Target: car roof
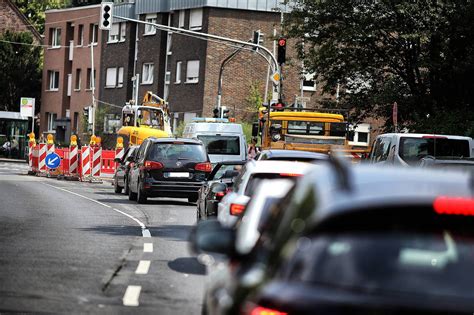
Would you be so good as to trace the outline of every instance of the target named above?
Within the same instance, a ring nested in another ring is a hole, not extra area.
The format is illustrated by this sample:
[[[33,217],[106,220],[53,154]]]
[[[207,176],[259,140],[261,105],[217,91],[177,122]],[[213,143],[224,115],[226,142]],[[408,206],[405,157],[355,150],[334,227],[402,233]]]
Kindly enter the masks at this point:
[[[328,159],[328,155],[326,154],[306,151],[296,150],[271,149],[269,150],[264,150],[260,152],[260,155],[267,154],[270,158],[274,157],[303,158],[324,159]]]
[[[410,209],[414,206],[431,206],[435,198],[440,196],[463,197],[473,198],[474,192],[474,176],[468,172],[449,172],[437,169],[390,167],[384,166],[362,165],[347,167],[345,175],[341,175],[330,165],[314,165],[312,169],[298,182],[295,195],[310,193],[317,201],[317,211],[313,212],[310,221],[315,224],[337,215],[377,208],[382,209],[397,207]],[[340,179],[344,177],[347,181],[347,185]]]
[[[248,160],[237,161],[239,160],[235,160],[233,161],[221,161],[216,163],[216,167],[218,165],[242,165],[248,162],[246,161]]]
[[[150,137],[149,140],[155,143],[159,143],[178,142],[182,142],[186,144],[201,144],[203,143],[199,140],[195,138],[182,138],[178,137],[174,138],[173,137],[165,138],[160,138]]]
[[[251,160],[246,164],[247,168],[246,172],[255,173],[273,173],[275,174],[284,172],[285,173],[291,173],[304,174],[312,168],[312,164],[304,162],[294,161],[283,161],[263,160],[259,161]]]
[[[424,137],[438,137],[442,138],[443,137],[447,137],[451,139],[467,140],[471,140],[472,138],[465,136],[451,135],[435,134],[431,134],[411,133],[388,133],[384,134],[380,134],[375,138],[392,136],[403,137],[421,138]]]

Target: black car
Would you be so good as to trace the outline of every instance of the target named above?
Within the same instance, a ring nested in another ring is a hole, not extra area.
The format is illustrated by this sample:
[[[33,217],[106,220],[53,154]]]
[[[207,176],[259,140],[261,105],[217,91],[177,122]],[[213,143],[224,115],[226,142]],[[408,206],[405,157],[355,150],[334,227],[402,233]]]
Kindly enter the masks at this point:
[[[314,152],[295,150],[272,149],[268,150],[263,150],[256,156],[255,160],[272,160],[291,161],[308,162],[321,161],[325,161],[329,159],[328,155],[326,154]]]
[[[238,175],[241,167],[247,161],[227,161],[223,162],[220,162],[216,164],[204,185],[200,188],[197,203],[197,219],[207,219],[208,216],[217,216],[217,204],[224,196],[228,187],[232,185],[234,177]]]
[[[140,146],[133,164],[130,169],[129,182],[129,200],[136,200],[140,203],[145,203],[148,197],[163,197],[188,198],[188,202],[196,202],[198,195],[198,191],[212,170],[208,155],[202,142],[196,139],[178,138],[147,138]]]
[[[292,193],[287,196],[272,213],[256,245],[249,254],[239,254],[235,230],[206,222],[204,228],[198,228],[194,236],[195,246],[208,252],[225,253],[232,263],[227,275],[219,275],[224,280],[218,293],[221,298],[206,303],[211,314],[446,314],[471,314],[474,307],[473,274],[469,271],[474,263],[472,252],[474,233],[474,204],[471,173],[449,172],[393,168],[363,167],[347,168],[331,164],[314,166],[314,170],[299,180]]]
[[[136,153],[138,150],[139,146],[130,146],[124,153],[123,159],[116,159],[117,167],[114,176],[114,189],[115,193],[121,193],[125,187],[124,193],[128,195],[128,177],[130,168],[130,164],[134,160]]]

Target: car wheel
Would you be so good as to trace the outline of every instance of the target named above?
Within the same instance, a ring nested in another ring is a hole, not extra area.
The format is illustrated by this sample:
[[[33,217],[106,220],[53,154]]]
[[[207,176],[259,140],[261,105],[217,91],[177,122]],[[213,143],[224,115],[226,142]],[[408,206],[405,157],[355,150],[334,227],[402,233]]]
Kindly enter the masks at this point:
[[[128,199],[132,201],[136,201],[137,199],[137,193],[132,192],[132,189],[131,191],[130,186],[128,186],[129,193],[128,195]]]
[[[129,194],[129,188],[128,177],[125,177],[124,182],[124,194],[127,195]]]
[[[139,182],[137,186],[137,202],[140,204],[145,204],[147,202],[147,198],[146,194],[141,187],[140,182]]]
[[[122,192],[122,186],[121,188],[118,184],[118,182],[117,178],[115,178],[114,183],[114,192],[118,194]]]
[[[188,197],[188,202],[193,203],[194,203],[198,200],[198,196],[196,195],[197,196],[192,196]]]

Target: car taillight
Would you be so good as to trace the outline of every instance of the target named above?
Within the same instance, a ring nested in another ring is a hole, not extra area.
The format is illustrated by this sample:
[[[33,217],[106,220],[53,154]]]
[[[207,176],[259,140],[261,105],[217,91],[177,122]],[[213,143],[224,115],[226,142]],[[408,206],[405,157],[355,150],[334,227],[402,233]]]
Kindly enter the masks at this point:
[[[280,176],[285,177],[293,177],[302,176],[302,174],[294,173],[280,173]]]
[[[211,163],[207,162],[203,163],[199,163],[195,165],[195,170],[207,172],[211,172],[212,171],[212,167]]]
[[[260,306],[256,306],[248,313],[251,315],[287,315],[287,313],[286,312],[282,312],[277,310],[271,309],[264,307]]]
[[[164,167],[162,163],[153,161],[145,161],[143,165],[143,169],[148,171],[151,170],[155,170],[162,169]]]
[[[422,136],[422,139],[448,139],[447,137],[443,136],[427,135],[426,136]]]
[[[231,204],[230,207],[230,214],[236,216],[237,216],[244,212],[244,211],[246,207],[245,205],[237,204]]]
[[[217,192],[215,195],[216,199],[220,199],[219,200],[223,198],[224,197],[226,193],[224,192]]]
[[[433,203],[433,208],[435,212],[439,214],[452,215],[457,215],[474,216],[474,198],[454,197],[440,196],[435,199]]]

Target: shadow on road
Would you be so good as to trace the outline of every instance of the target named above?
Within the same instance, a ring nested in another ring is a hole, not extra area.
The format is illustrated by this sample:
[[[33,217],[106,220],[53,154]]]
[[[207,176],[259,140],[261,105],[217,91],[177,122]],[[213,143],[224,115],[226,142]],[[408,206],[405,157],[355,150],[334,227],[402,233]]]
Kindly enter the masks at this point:
[[[79,230],[89,232],[93,232],[101,234],[113,235],[118,236],[140,236],[142,235],[140,227],[136,226],[109,225],[99,225],[92,227],[79,229]]]
[[[182,273],[198,275],[205,275],[206,273],[206,267],[198,262],[197,258],[193,257],[181,257],[169,262],[168,263],[168,267],[173,270]]]
[[[168,199],[160,199],[158,198],[154,199],[150,199],[150,197],[147,201],[147,204],[152,205],[167,205],[186,206],[195,206],[195,204],[184,201]]]
[[[189,239],[189,235],[193,226],[187,225],[165,225],[158,227],[148,227],[152,237],[159,237],[174,241],[182,241],[187,242]]]

